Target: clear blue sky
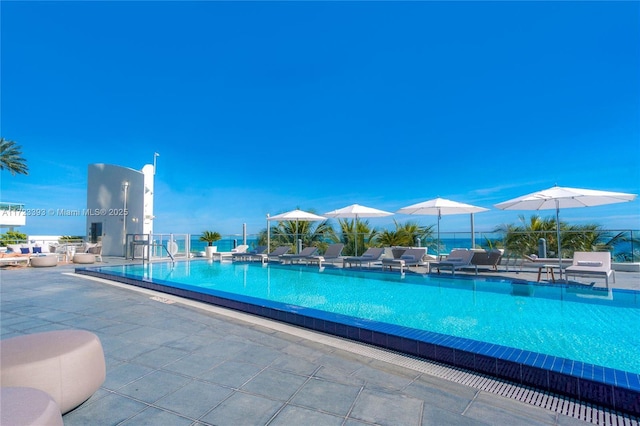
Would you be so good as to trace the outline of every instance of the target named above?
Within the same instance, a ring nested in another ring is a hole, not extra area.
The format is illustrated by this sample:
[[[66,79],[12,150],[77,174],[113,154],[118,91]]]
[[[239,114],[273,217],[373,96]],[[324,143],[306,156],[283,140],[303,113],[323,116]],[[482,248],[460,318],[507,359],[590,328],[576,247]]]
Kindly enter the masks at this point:
[[[107,163],[140,169],[159,152],[155,201],[155,232],[196,233],[206,230],[240,234],[243,222],[253,234],[265,228],[265,215],[300,208],[321,213],[355,203],[391,211],[439,196],[492,209],[476,216],[476,231],[487,231],[536,212],[495,210],[493,204],[555,185],[640,193],[640,2],[21,2],[1,1],[1,134],[21,145],[30,170],[29,176],[1,174],[2,202],[24,202],[29,208],[80,209],[86,207],[87,164]],[[608,228],[640,229],[640,200],[631,203],[561,211],[561,218],[572,223],[598,223]],[[85,234],[85,218],[46,217],[29,219],[22,231],[31,234]],[[468,215],[444,217],[442,231],[467,231]],[[393,216],[401,222],[409,218],[426,225],[437,223],[434,216]],[[389,225],[394,217],[370,221],[375,226]],[[544,218],[555,212],[540,211]]]

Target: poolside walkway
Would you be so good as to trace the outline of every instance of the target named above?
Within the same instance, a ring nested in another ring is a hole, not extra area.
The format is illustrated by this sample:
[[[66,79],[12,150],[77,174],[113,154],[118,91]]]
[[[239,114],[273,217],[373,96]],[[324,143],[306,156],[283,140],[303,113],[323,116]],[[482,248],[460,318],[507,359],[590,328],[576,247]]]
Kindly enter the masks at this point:
[[[3,338],[29,333],[70,328],[86,329],[97,334],[103,345],[107,362],[107,378],[101,389],[80,407],[64,416],[65,425],[151,424],[156,425],[364,425],[497,424],[558,425],[585,424],[578,414],[583,407],[561,399],[559,404],[573,407],[573,413],[565,414],[430,374],[427,363],[321,334],[223,309],[74,275],[74,265],[60,265],[54,268],[23,268],[0,271],[1,289],[0,330]],[[640,274],[616,273],[617,285],[627,288],[640,288]],[[598,424],[638,424],[638,419],[602,413]],[[108,263],[122,263],[122,259],[107,259]]]

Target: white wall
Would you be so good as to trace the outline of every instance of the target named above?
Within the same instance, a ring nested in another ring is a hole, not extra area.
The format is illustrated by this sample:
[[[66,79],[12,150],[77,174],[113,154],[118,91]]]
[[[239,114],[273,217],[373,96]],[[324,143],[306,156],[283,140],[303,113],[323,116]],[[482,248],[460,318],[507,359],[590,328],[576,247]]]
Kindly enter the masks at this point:
[[[120,166],[103,164],[91,164],[88,168],[87,201],[87,236],[90,237],[92,223],[102,223],[102,254],[109,256],[125,256],[125,234],[144,234],[145,202],[145,176],[143,172]],[[123,215],[125,207],[127,211]]]
[[[144,212],[143,217],[143,234],[153,234],[153,223],[154,215],[153,211],[154,201],[154,184],[155,166],[148,164],[141,169],[144,176],[144,193],[143,208]]]

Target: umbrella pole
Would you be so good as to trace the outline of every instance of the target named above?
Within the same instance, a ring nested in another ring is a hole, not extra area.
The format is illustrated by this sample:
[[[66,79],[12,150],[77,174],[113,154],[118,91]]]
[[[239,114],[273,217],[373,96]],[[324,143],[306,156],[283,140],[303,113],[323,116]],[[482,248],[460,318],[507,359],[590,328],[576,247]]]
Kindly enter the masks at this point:
[[[268,254],[271,250],[270,249],[270,229],[269,214],[266,215],[267,223],[267,252]]]
[[[437,232],[437,239],[436,256],[439,260],[440,258],[440,221],[441,217],[440,210],[438,212]]]
[[[557,238],[558,252],[560,281],[562,281],[562,260],[561,247],[560,232],[559,211],[559,200],[557,199],[555,200],[556,206],[556,218]]]
[[[474,221],[474,214],[472,213],[470,214],[471,230],[471,249],[475,249],[475,240]]]
[[[358,217],[356,213],[354,227],[355,235],[354,246],[355,256],[359,255],[358,254],[357,249],[358,243],[357,238],[358,240],[358,228],[357,230]]]

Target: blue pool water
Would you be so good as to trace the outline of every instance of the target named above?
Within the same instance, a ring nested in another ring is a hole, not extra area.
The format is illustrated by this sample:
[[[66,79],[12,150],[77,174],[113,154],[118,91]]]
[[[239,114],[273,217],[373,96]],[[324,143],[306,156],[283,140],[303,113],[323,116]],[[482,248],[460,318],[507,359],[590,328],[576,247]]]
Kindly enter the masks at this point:
[[[398,273],[383,273],[334,269],[318,272],[318,268],[272,265],[265,267],[255,264],[194,261],[174,264],[162,263],[99,268],[103,271],[188,289],[199,288],[201,292],[226,292],[365,319],[481,341],[640,374],[640,332],[640,293],[626,290],[601,290],[586,288],[465,278],[439,278],[431,276],[406,276],[403,280]]]

